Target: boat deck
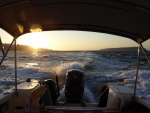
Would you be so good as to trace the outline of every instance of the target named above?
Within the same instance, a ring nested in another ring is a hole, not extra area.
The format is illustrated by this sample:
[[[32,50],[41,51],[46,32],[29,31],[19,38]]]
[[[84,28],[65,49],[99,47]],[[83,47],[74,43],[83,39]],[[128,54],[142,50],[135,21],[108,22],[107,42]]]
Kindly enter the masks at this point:
[[[150,99],[137,97],[135,99],[136,102],[140,103],[150,109]]]

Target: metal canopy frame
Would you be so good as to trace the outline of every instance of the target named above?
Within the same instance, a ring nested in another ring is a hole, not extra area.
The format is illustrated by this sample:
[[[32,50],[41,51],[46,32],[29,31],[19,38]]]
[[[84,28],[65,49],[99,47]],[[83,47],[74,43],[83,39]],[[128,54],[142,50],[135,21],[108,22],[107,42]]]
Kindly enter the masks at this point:
[[[149,39],[150,39],[150,0],[58,0],[8,0],[4,0],[0,2],[0,27],[6,31],[14,37],[18,37],[22,35],[30,32],[30,27],[34,24],[39,24],[42,28],[43,31],[56,30],[72,30],[89,31],[109,33],[115,35],[124,36],[133,40],[140,45],[138,54],[135,87],[134,96],[136,92],[136,86],[139,67],[140,49],[141,47],[145,55],[149,62],[150,62],[145,52],[141,43]],[[2,50],[3,56],[2,61],[1,59],[0,65],[1,65],[8,52],[14,43],[15,59],[15,78],[16,84],[15,82],[16,94],[17,92],[17,67],[16,44],[16,38],[14,38],[6,52],[3,49],[2,45],[2,41],[0,39],[0,45]]]
[[[14,62],[15,66],[14,64],[15,69],[14,67],[15,71],[14,69],[15,73],[15,92],[17,96],[17,53],[16,42],[16,38],[13,38],[13,39],[6,52],[4,50],[1,39],[0,40],[0,45],[3,55],[3,56],[0,62],[0,66],[1,66],[10,49],[14,43]]]

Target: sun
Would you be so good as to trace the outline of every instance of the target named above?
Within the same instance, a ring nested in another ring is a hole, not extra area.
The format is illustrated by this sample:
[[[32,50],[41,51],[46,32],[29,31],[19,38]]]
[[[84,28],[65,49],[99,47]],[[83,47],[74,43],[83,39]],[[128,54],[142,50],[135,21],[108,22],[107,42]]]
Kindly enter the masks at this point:
[[[34,48],[46,48],[46,41],[42,39],[42,38],[38,36],[34,36],[33,38],[32,36],[28,42],[28,45]]]
[[[19,36],[18,43],[21,44],[30,46],[34,48],[49,48],[49,44],[50,45],[46,38],[40,33],[29,33],[25,35],[24,35],[20,37]]]

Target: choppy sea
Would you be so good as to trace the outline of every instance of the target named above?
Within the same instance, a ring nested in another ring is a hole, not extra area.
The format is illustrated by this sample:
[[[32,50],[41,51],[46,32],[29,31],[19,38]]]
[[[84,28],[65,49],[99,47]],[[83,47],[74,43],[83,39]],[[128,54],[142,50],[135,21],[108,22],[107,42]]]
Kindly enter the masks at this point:
[[[109,83],[116,83],[120,82],[124,84],[132,89],[134,89],[134,81],[136,73],[137,57],[137,52],[114,52],[90,51],[64,52],[52,51],[36,52],[18,51],[17,54],[17,64],[18,70],[17,68],[18,83],[24,81],[28,78],[32,78],[40,81],[46,78],[50,78],[54,79],[57,74],[59,78],[59,83],[61,91],[61,97],[59,98],[63,98],[64,94],[65,77],[67,70],[72,69],[80,69],[84,71],[84,92],[85,98],[86,98],[91,102],[97,102],[99,97],[100,93],[101,86],[106,84]],[[1,93],[14,86],[14,54],[12,50],[7,56],[3,63],[0,67],[0,93]],[[141,96],[146,98],[150,98],[150,65],[147,61],[143,54],[141,56],[138,79],[136,95]]]

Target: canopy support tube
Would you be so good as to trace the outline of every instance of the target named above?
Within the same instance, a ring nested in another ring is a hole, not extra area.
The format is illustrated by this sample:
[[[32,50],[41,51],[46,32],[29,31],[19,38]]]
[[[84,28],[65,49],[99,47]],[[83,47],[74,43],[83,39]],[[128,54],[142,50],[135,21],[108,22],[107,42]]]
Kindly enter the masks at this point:
[[[15,91],[17,97],[17,55],[16,51],[17,53],[16,42],[16,38],[14,41],[14,52],[15,64]]]
[[[2,42],[1,37],[0,38],[0,44],[1,50],[3,54],[4,57],[5,53]]]
[[[9,47],[6,52],[3,56],[3,58],[1,60],[0,64],[1,66],[4,60],[7,55],[7,54],[10,49],[12,45],[16,39],[14,38],[9,46]]]
[[[140,50],[141,46],[138,47],[138,52],[137,63],[136,74],[135,83],[134,90],[134,94],[133,98],[135,98],[137,85],[137,81],[139,69],[139,65],[140,57]]]
[[[148,57],[142,44],[140,43],[141,48],[145,56],[148,61],[149,64],[150,62],[149,57]]]

